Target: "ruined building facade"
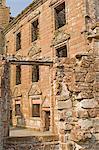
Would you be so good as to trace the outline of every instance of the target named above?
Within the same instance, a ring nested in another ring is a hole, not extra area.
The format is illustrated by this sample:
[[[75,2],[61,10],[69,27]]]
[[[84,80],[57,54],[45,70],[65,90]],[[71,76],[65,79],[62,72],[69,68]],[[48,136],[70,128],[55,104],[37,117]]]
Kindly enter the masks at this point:
[[[49,131],[53,134],[59,135],[59,145],[56,149],[67,150],[99,150],[99,77],[99,65],[98,67],[99,59],[99,1],[97,0],[35,0],[15,18],[10,23],[9,14],[9,9],[5,7],[5,3],[0,4],[0,10],[3,14],[0,13],[0,18],[2,22],[0,26],[0,32],[2,29],[2,36],[0,36],[1,45],[1,49],[5,55],[9,60],[13,60],[13,62],[10,66],[10,83],[11,97],[9,109],[10,115],[10,125],[31,128],[35,130],[45,131]],[[6,13],[3,18],[4,11]],[[5,27],[6,22],[8,25]]]

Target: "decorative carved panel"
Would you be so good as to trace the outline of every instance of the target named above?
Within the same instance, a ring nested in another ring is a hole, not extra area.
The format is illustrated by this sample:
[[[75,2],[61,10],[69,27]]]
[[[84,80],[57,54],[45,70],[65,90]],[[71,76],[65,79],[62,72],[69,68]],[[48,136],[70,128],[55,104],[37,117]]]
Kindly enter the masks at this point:
[[[29,96],[40,95],[42,94],[41,90],[38,84],[35,85],[34,83],[30,88],[28,94]]]
[[[37,54],[41,52],[41,48],[36,45],[36,43],[34,44],[33,45],[30,49],[28,53],[28,56],[31,57],[32,57]]]
[[[56,31],[53,39],[52,45],[54,46],[63,42],[64,42],[70,38],[70,34],[67,33],[62,30],[63,31]]]
[[[12,92],[12,96],[15,97],[21,97],[22,96],[21,89],[22,88],[17,87],[16,86]]]

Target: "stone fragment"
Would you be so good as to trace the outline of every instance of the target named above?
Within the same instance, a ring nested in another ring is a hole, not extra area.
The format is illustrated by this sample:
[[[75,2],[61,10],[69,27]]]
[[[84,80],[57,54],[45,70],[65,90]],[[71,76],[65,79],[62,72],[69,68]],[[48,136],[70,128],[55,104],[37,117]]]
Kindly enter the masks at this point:
[[[80,67],[76,66],[78,67],[75,67],[75,73],[82,73],[86,74],[87,73],[87,69],[79,66]]]
[[[87,90],[83,90],[80,92],[76,93],[75,98],[76,99],[78,100],[83,99],[90,99],[94,98],[94,96],[92,92],[93,91]]]
[[[92,138],[92,134],[90,133],[85,132],[84,137],[85,135],[85,139],[91,139]]]
[[[93,119],[93,123],[94,127],[97,126],[99,127],[99,118],[95,118],[97,119]]]
[[[99,83],[98,82],[94,84],[94,90],[95,92],[99,92]]]
[[[75,83],[70,83],[69,85],[68,83],[68,88],[70,92],[80,92],[81,90],[78,85],[74,84]]]
[[[63,82],[62,84],[62,88],[61,95],[65,97],[65,99],[69,99],[70,95],[70,93],[67,88],[67,87]]]
[[[70,143],[69,141],[66,145],[66,150],[71,150],[75,149],[75,144],[74,143],[70,141]]]
[[[84,119],[79,119],[78,124],[81,128],[82,130],[86,130],[90,129],[93,125],[93,121],[88,119],[82,120]]]
[[[81,67],[86,68],[88,68],[90,66],[90,62],[87,60],[87,56],[86,58],[84,57],[82,58]]]
[[[65,121],[65,118],[64,111],[61,112],[61,110],[58,116],[59,120],[61,121]]]
[[[64,100],[68,99],[68,97],[60,95],[56,96],[57,101],[66,101]]]
[[[65,126],[65,130],[68,131],[69,131],[73,128],[71,124],[66,124]]]
[[[71,82],[69,83],[74,82],[74,76],[73,72],[66,72],[65,74],[64,81],[67,83]]]
[[[77,142],[85,140],[84,137],[84,132],[77,128],[74,128],[71,132],[71,140]]]
[[[99,140],[99,133],[95,133],[97,134],[93,134],[93,135],[98,142]]]
[[[65,122],[60,122],[59,125],[61,130],[65,130]]]
[[[78,114],[79,118],[88,118],[89,116],[88,115],[88,111],[84,109],[80,110],[79,109]]]
[[[97,114],[96,109],[89,109],[88,111],[89,117],[93,118],[97,116]]]
[[[98,102],[94,99],[84,99],[86,100],[82,100],[80,103],[80,106],[83,108],[89,109],[90,108],[94,108],[98,106]]]
[[[92,99],[94,96],[92,91],[90,90],[85,91],[85,90],[80,93],[81,94],[81,98],[86,99]]]
[[[71,100],[66,100],[68,101],[58,101],[58,109],[63,109],[72,108],[72,104]]]
[[[94,72],[90,72],[88,73],[87,74],[85,80],[86,82],[90,83],[94,82],[95,78],[95,73]]]
[[[75,81],[78,82],[84,82],[85,80],[85,78],[86,74],[84,73],[75,73]]]
[[[96,72],[96,82],[99,82],[99,72]]]

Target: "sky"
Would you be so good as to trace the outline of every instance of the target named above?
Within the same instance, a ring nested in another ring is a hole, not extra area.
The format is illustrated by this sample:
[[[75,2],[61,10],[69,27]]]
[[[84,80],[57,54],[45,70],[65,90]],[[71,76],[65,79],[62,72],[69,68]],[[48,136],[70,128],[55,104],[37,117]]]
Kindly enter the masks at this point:
[[[11,15],[15,17],[16,16],[25,8],[34,0],[7,0],[7,6],[11,7],[10,8]]]

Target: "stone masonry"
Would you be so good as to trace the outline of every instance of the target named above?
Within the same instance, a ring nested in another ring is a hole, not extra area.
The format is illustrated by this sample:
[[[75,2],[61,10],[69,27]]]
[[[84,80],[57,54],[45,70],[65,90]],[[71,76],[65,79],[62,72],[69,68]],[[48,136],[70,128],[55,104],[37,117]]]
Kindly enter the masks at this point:
[[[26,9],[10,22],[9,10],[5,5],[5,0],[0,5],[0,26],[0,50],[1,54],[0,59],[0,67],[1,91],[0,106],[0,150],[35,150],[33,149],[42,150],[93,150],[99,150],[99,7],[98,9],[99,4],[98,0],[34,0]],[[12,111],[12,122],[13,126],[17,126],[31,128],[34,130],[46,131],[47,127],[53,136],[49,137],[35,137],[13,138],[9,137],[10,111]],[[55,28],[55,15],[56,7],[58,10],[60,4],[65,4],[65,10],[66,24],[58,29]],[[31,24],[38,18],[39,26],[39,33],[37,41],[31,41]],[[31,65],[39,63],[40,73],[40,77],[38,82],[32,83],[31,79],[32,75]],[[32,117],[32,107],[33,103],[40,104],[40,117]],[[15,84],[16,76],[16,65],[21,64],[21,84],[17,85]],[[67,55],[64,57],[58,56],[56,50],[65,46],[67,50]],[[16,35],[21,32],[21,48],[16,52]],[[20,104],[21,108],[21,116],[15,116],[15,104]],[[49,112],[50,123],[46,125],[46,113]],[[5,18],[3,15],[5,11]]]

